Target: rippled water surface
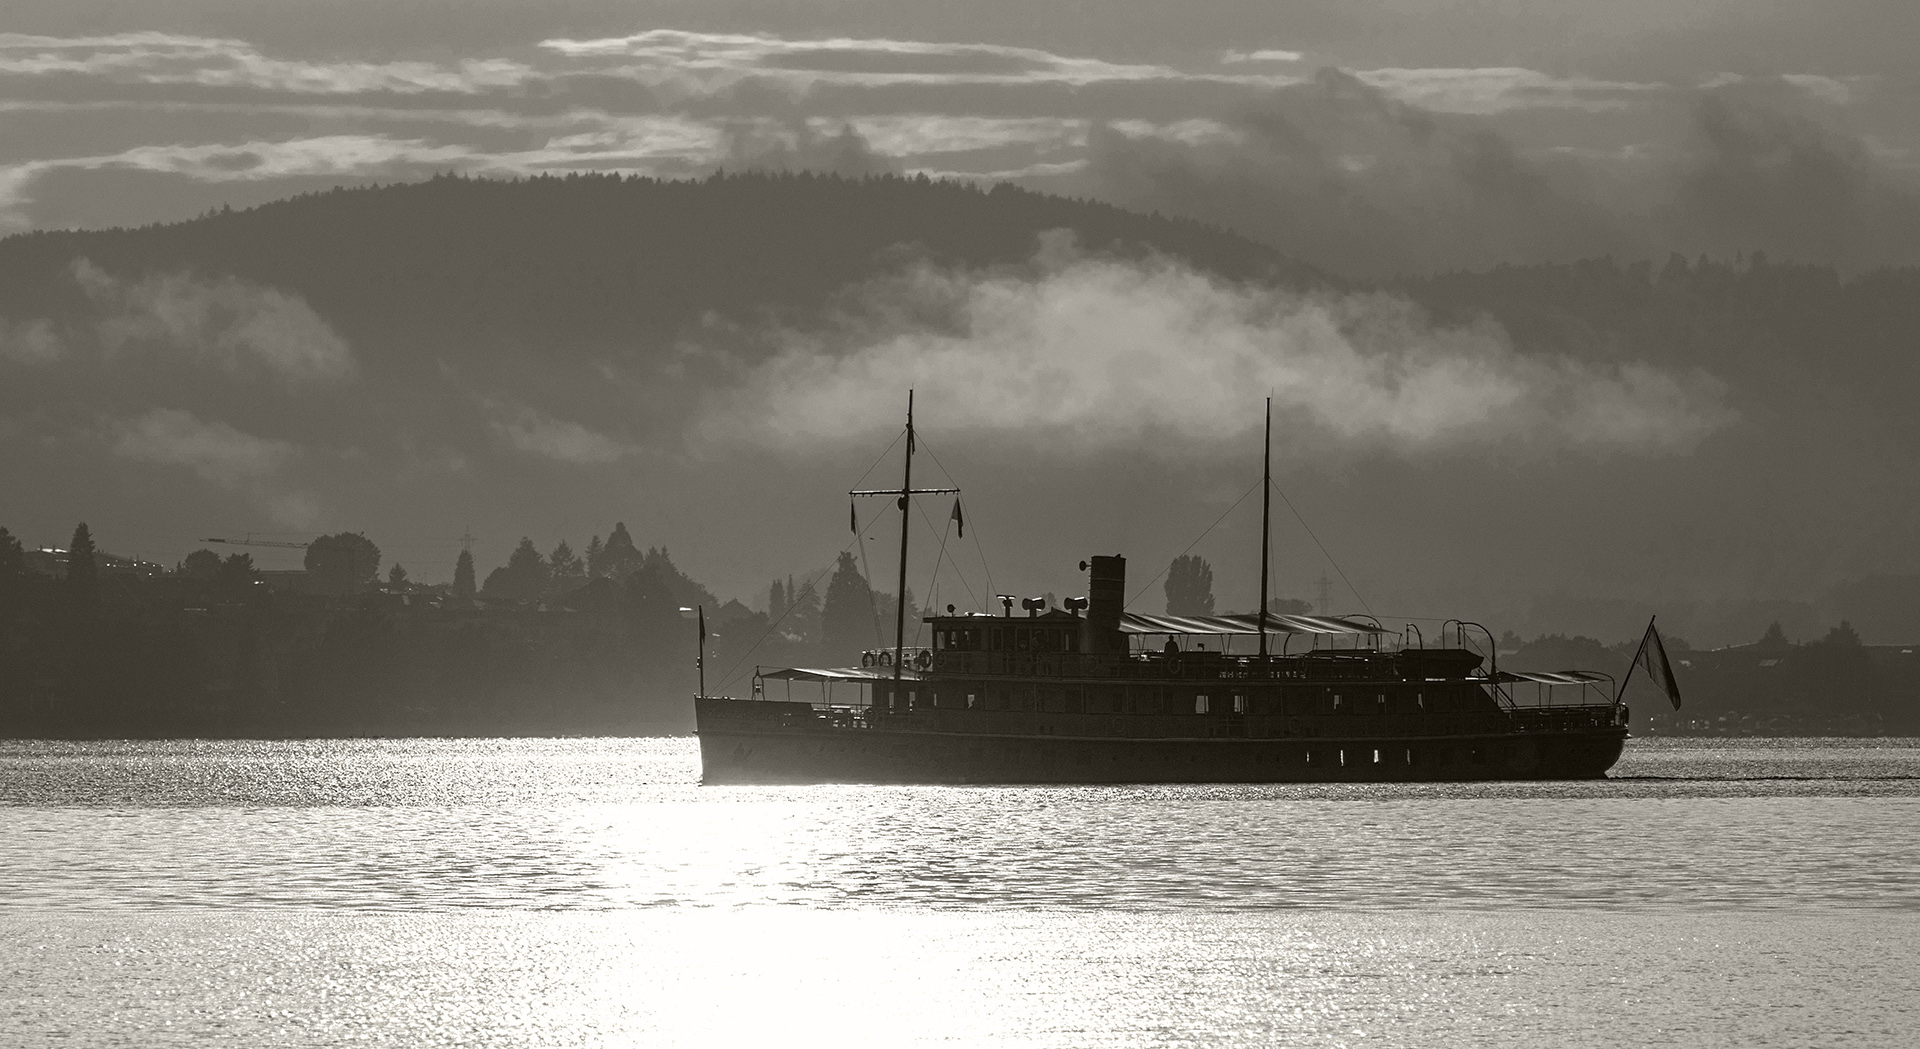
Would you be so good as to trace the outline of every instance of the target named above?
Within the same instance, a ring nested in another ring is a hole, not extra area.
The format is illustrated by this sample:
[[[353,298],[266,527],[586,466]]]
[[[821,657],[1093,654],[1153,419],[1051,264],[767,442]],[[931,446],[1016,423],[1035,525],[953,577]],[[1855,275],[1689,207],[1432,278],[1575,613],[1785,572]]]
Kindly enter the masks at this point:
[[[0,1044],[604,1045],[636,1044],[1375,1045],[1490,1044],[1907,1045],[1920,1018],[1920,740],[1635,740],[1609,781],[1535,784],[1096,788],[700,787],[693,741],[655,739],[92,743],[0,742]]]

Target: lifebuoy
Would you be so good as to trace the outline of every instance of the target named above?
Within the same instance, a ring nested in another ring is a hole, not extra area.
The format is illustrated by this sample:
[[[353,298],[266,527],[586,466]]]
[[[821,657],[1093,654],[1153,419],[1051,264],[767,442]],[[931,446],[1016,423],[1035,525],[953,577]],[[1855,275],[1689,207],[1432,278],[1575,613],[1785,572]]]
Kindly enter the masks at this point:
[[[884,666],[891,667],[894,661],[892,652],[882,651],[878,656],[879,665]]]
[[[919,669],[923,671],[927,670],[930,666],[932,661],[930,651],[922,650],[915,659],[915,666]]]
[[[873,667],[876,663],[875,654],[871,651],[863,651],[860,664],[864,667]]]

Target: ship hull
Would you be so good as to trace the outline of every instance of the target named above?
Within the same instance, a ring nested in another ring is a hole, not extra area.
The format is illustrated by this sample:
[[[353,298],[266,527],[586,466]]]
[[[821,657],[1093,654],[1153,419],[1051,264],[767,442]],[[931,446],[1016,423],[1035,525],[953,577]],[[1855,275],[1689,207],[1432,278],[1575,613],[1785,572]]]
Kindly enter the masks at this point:
[[[1624,727],[1574,733],[1415,737],[1370,737],[1291,739],[1121,738],[965,734],[883,729],[747,729],[702,727],[700,735],[704,782],[714,784],[870,783],[883,784],[1034,784],[1448,782],[1600,778],[1620,758],[1626,736]]]

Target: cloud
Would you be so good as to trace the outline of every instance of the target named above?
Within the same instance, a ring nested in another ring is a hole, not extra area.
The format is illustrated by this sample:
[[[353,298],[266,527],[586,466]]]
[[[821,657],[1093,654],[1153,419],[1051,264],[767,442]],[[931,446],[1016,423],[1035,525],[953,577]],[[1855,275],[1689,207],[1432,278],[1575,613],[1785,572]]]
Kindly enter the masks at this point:
[[[64,357],[65,347],[48,320],[41,319],[16,323],[0,317],[0,360],[29,365],[50,363]]]
[[[1089,57],[1063,55],[1041,49],[991,44],[868,38],[793,39],[769,34],[730,34],[657,29],[622,37],[583,39],[554,38],[540,42],[541,48],[577,61],[618,60],[619,65],[598,64],[598,71],[696,91],[722,90],[750,78],[780,82],[800,90],[822,84],[874,87],[905,84],[950,85],[975,84],[1057,84],[1079,87],[1105,82],[1174,81],[1214,81],[1271,86],[1295,79],[1271,74],[1224,74],[1186,71],[1163,64],[1117,63]]]
[[[1088,120],[1051,117],[1009,117],[951,116],[934,113],[860,116],[837,122],[826,118],[810,118],[806,124],[817,135],[831,135],[843,126],[852,126],[876,153],[893,157],[916,156],[920,157],[1022,146],[1045,149],[1084,147],[1090,124]]]
[[[1852,100],[1853,91],[1846,80],[1811,74],[1782,74],[1780,80],[1799,88],[1815,99],[1835,105],[1844,105]]]
[[[250,89],[298,94],[437,93],[469,94],[519,86],[536,75],[526,64],[502,59],[473,59],[450,64],[420,61],[382,62],[323,62],[277,59],[263,55],[247,41],[154,32],[138,32],[84,37],[56,37],[0,32],[0,74],[21,77],[79,75],[126,83]]]
[[[23,213],[32,183],[58,171],[127,170],[177,176],[208,184],[323,178],[417,177],[448,170],[481,175],[519,176],[580,169],[666,175],[702,172],[729,157],[729,131],[723,122],[664,116],[620,116],[584,111],[534,118],[480,110],[459,115],[457,121],[474,126],[561,131],[523,150],[489,150],[470,144],[360,133],[215,143],[138,146],[117,153],[36,160],[0,168],[0,225],[28,226]],[[330,113],[337,119],[366,119],[367,113]],[[758,124],[734,121],[735,130]],[[402,115],[380,110],[394,120]]]
[[[1786,258],[1829,261],[1853,268],[1880,263],[1920,261],[1920,195],[1888,178],[1860,139],[1805,115],[1751,102],[1730,94],[1709,94],[1698,100],[1690,135],[1679,163],[1677,189],[1658,217],[1681,237],[1680,250],[1725,254],[1758,248]]]
[[[575,465],[589,465],[609,463],[639,452],[637,447],[592,430],[576,422],[554,418],[528,406],[483,399],[481,403],[490,415],[489,425],[496,435],[517,451]]]
[[[1819,107],[1777,78],[1731,82],[1712,92],[1664,93],[1663,137],[1610,148],[1525,148],[1484,118],[1454,115],[1400,100],[1369,74],[1323,70],[1312,83],[1270,92],[1257,103],[1180,124],[1188,134],[1145,133],[1133,122],[1111,122],[1090,131],[1085,170],[1048,187],[1221,224],[1336,272],[1366,278],[1598,256],[1663,258],[1668,252],[1726,254],[1764,250],[1778,257],[1837,264],[1848,269],[1920,261],[1920,196],[1894,176],[1858,136],[1818,118]],[[1464,112],[1499,111],[1513,85],[1470,78],[1448,88],[1456,98],[1426,101]]]
[[[207,422],[184,410],[156,408],[137,418],[112,422],[109,428],[115,438],[112,448],[114,455],[130,460],[189,468],[204,481],[229,489],[250,488],[273,477],[297,456],[297,449],[290,443],[250,435],[219,421]]]
[[[284,140],[136,147],[117,154],[52,161],[59,166],[92,169],[117,168],[181,175],[205,182],[248,181],[317,176],[348,176],[393,169],[400,165],[432,166],[468,161],[475,153],[470,147],[375,135],[328,135]]]
[[[1303,52],[1273,49],[1246,51],[1228,50],[1221,55],[1222,63],[1267,62],[1298,62],[1304,57]]]
[[[1640,248],[1587,189],[1584,171],[1572,165],[1552,166],[1528,156],[1483,123],[1448,117],[1398,101],[1352,74],[1323,69],[1312,83],[1269,93],[1257,103],[1184,125],[1185,134],[1143,134],[1125,122],[1096,129],[1090,136],[1086,171],[1062,186],[1134,208],[1190,216],[1252,235],[1304,260],[1350,275],[1379,278],[1406,272],[1562,257],[1572,244],[1577,254],[1637,254]]]
[[[344,383],[358,370],[349,346],[299,296],[233,278],[204,279],[185,274],[156,275],[130,281],[112,276],[83,258],[74,264],[73,276],[96,306],[108,314],[95,325],[109,355],[132,348],[157,348],[184,352],[233,373],[258,369],[292,386]]]
[[[818,171],[852,177],[900,172],[899,166],[892,160],[875,152],[866,138],[849,123],[842,123],[837,132],[824,134],[808,123],[795,123],[782,127],[761,121],[738,124],[729,137],[725,163],[731,167],[770,171]]]
[[[301,457],[300,449],[290,442],[253,435],[216,420],[204,420],[185,410],[156,408],[136,417],[108,420],[106,428],[113,456],[130,461],[189,469],[203,481],[223,489],[243,493],[275,522],[287,528],[308,529],[322,517],[319,501],[306,491],[288,489],[281,483],[283,471]]]
[[[1243,440],[1260,419],[1253,399],[1271,392],[1284,448],[1297,455],[1382,450],[1407,455],[1446,449],[1498,449],[1525,456],[1556,452],[1668,454],[1686,451],[1733,419],[1722,384],[1702,373],[1674,373],[1637,363],[1599,366],[1557,356],[1520,353],[1492,322],[1440,327],[1404,299],[1375,294],[1309,296],[1218,281],[1173,262],[1136,263],[1084,257],[1057,239],[1043,248],[1030,273],[980,273],[926,269],[871,290],[869,319],[825,335],[791,336],[784,352],[741,373],[738,385],[709,405],[698,438],[714,446],[746,442],[787,450],[837,443],[894,425],[889,415],[873,411],[876,395],[914,388],[922,414],[948,429],[1014,437],[1046,452],[1125,448],[1176,455],[1207,453],[1217,443]],[[942,323],[899,324],[888,318],[942,316]]]
[[[1398,101],[1413,104],[1435,112],[1463,114],[1494,114],[1522,108],[1554,107],[1594,110],[1622,109],[1638,101],[1640,96],[1664,90],[1661,85],[1576,77],[1560,77],[1527,68],[1491,67],[1483,68],[1385,68],[1353,71],[1352,76]]]

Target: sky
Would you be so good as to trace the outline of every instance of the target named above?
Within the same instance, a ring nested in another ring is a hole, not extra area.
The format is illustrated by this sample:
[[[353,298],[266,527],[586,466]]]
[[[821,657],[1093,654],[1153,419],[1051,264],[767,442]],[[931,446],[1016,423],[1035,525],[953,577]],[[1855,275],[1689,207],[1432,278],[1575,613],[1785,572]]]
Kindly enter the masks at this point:
[[[1904,44],[1920,34],[1920,7],[1899,0],[1622,2],[1600,5],[1559,0],[1389,0],[1159,4],[1136,0],[1078,5],[850,0],[768,3],[188,0],[81,4],[16,0],[0,38],[0,222],[13,229],[160,222],[340,182],[405,179],[444,169],[498,175],[596,168],[684,176],[726,165],[861,167],[1001,179],[1147,207],[1194,211],[1360,276],[1571,253],[1715,250],[1769,237],[1788,253],[1866,265],[1912,250],[1874,229],[1914,221],[1901,197],[1920,170],[1920,72]],[[1810,148],[1832,162],[1744,203],[1774,213],[1814,192],[1843,197],[1813,230],[1780,229],[1777,216],[1728,214],[1741,195],[1697,176],[1729,155],[1762,167]],[[1328,210],[1327,183],[1340,184],[1339,208],[1364,212],[1379,250],[1344,245],[1352,229],[1308,221]]]
[[[632,3],[501,0],[13,0],[0,37],[0,232],[171,222],[340,184],[412,180],[443,171],[502,176],[595,169],[678,177],[749,167],[901,172],[997,181],[1208,219],[1347,277],[1371,279],[1523,261],[1754,251],[1860,268],[1920,261],[1920,6],[1907,0],[1618,0],[1343,0],[1052,4],[845,0]],[[1351,566],[1386,551],[1356,582],[1409,612],[1441,609],[1448,585],[1498,572],[1502,556],[1562,567],[1537,587],[1660,586],[1594,551],[1555,551],[1556,523],[1620,531],[1624,545],[1660,543],[1659,527],[1554,485],[1558,462],[1704,510],[1721,498],[1685,466],[1740,420],[1716,377],[1653,367],[1600,374],[1516,352],[1499,333],[1435,328],[1364,297],[1304,309],[1167,270],[1116,270],[1069,254],[1040,264],[1031,282],[923,273],[976,320],[963,344],[924,329],[847,334],[831,358],[800,341],[723,395],[705,402],[686,439],[712,454],[675,455],[606,437],[621,426],[483,391],[492,437],[545,466],[508,490],[415,488],[418,505],[326,507],[283,479],[321,457],[259,419],[201,417],[159,401],[93,423],[92,441],[153,475],[117,494],[125,501],[179,499],[184,476],[232,531],[364,528],[425,580],[447,577],[454,535],[475,526],[484,570],[523,532],[580,546],[620,517],[726,596],[761,601],[768,576],[826,567],[847,532],[838,495],[885,444],[879,428],[821,436],[818,423],[874,390],[921,385],[931,447],[969,490],[1004,587],[1071,591],[1075,557],[1124,550],[1142,559],[1136,588],[1252,484],[1254,395],[1228,424],[1205,407],[1262,385],[1294,384],[1310,433],[1283,465],[1306,523],[1283,532],[1282,592],[1310,597],[1334,552]],[[204,275],[115,276],[78,269],[73,278],[109,313],[101,332],[158,331],[209,368],[268,369],[292,390],[351,390],[360,354],[297,298]],[[1759,592],[1809,586],[1841,569],[1773,548],[1778,564],[1739,564],[1752,549],[1732,544],[1700,558],[1714,587],[1745,575]],[[1040,417],[1101,419],[1128,405],[1128,433],[1071,425],[1040,467],[1019,469]],[[1482,424],[1490,402],[1541,418],[1568,398],[1609,408],[1510,433]],[[401,476],[456,475],[472,449],[429,441],[405,451]],[[1150,345],[1184,335],[1209,364],[1205,375],[1156,376]],[[238,316],[280,341],[181,328],[180,301]],[[178,535],[141,535],[120,506],[121,549],[171,561],[187,552]],[[1191,549],[1226,561],[1253,549],[1241,511]],[[1318,309],[1376,318],[1374,347],[1327,339]],[[0,342],[20,363],[53,351],[16,317]],[[1491,509],[1472,486],[1507,481],[1533,506]],[[1388,570],[1444,565],[1428,587],[1384,583]],[[99,515],[75,492],[35,519]],[[1068,536],[1031,549],[1016,540],[1034,523]],[[1464,557],[1435,538],[1477,534],[1489,540]],[[1328,425],[1356,414],[1375,421],[1365,433],[1330,434]],[[50,453],[0,425],[10,455]],[[1750,488],[1749,463],[1707,470]],[[1370,455],[1366,485],[1341,467]]]

